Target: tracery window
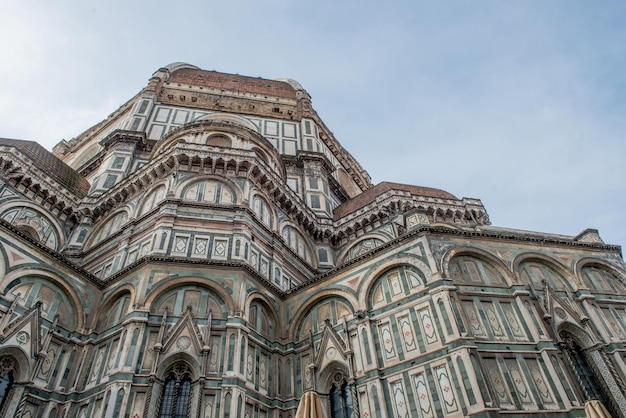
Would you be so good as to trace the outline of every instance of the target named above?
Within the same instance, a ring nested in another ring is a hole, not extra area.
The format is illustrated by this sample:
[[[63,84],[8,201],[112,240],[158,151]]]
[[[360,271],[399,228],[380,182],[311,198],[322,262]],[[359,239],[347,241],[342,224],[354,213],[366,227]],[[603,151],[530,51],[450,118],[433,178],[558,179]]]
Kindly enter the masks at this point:
[[[348,384],[341,372],[337,372],[334,376],[329,395],[331,414],[331,418],[354,418],[352,393]]]
[[[15,362],[11,357],[5,357],[0,360],[0,413],[4,412],[5,405],[8,401],[15,378],[16,369]]]
[[[174,365],[168,372],[165,381],[161,397],[161,404],[159,414],[159,418],[186,418],[188,415],[190,402],[191,392],[192,373],[186,363],[180,362]]]
[[[192,201],[227,205],[235,203],[235,193],[230,187],[218,181],[212,180],[205,180],[194,183],[186,188],[183,193],[183,199]]]

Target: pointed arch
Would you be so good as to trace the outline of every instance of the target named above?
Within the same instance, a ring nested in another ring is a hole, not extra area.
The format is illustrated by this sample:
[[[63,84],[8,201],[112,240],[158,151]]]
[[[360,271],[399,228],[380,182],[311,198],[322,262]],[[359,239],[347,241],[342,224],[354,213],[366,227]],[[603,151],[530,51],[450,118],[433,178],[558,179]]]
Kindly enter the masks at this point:
[[[442,269],[444,277],[452,280],[456,283],[466,283],[479,282],[490,286],[509,287],[513,284],[513,276],[511,272],[504,262],[496,256],[486,251],[480,249],[467,247],[455,247],[447,252],[442,259]]]
[[[319,330],[318,326],[326,319],[330,319],[335,326],[341,318],[348,315],[353,315],[355,311],[354,307],[357,301],[352,297],[346,294],[340,294],[337,290],[319,291],[309,302],[305,304],[295,313],[294,318],[291,322],[289,331],[290,337],[294,341],[302,339],[303,332],[307,332],[307,325],[308,323],[313,331],[318,332]]]
[[[86,248],[93,247],[105,239],[121,230],[123,226],[127,223],[129,216],[129,212],[127,208],[124,208],[113,213],[104,219],[99,226],[96,227],[89,236],[86,243]]]

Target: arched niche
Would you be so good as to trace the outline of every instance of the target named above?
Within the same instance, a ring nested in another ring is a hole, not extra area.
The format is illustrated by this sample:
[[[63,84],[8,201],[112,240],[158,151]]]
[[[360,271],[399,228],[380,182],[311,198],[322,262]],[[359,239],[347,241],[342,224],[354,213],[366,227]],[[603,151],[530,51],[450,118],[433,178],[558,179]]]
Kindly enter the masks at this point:
[[[105,330],[122,322],[127,314],[132,303],[132,295],[129,289],[123,289],[108,299],[99,311],[99,315],[97,323],[97,329],[101,331]]]
[[[296,253],[305,260],[310,263],[314,263],[311,248],[308,242],[302,234],[294,227],[290,225],[284,225],[281,231],[281,236],[287,245]]]
[[[343,251],[339,258],[343,264],[344,263],[347,262],[362,255],[367,253],[384,244],[387,240],[382,237],[378,236],[371,236],[367,237],[364,237],[347,249]]]
[[[14,202],[5,206],[1,212],[0,217],[14,226],[23,233],[38,242],[53,250],[57,251],[65,245],[65,239],[62,227],[52,216],[42,209],[29,203]]]
[[[205,178],[203,179],[195,179],[186,183],[181,187],[180,196],[183,200],[187,201],[207,203],[221,205],[231,205],[236,204],[239,199],[238,196],[239,189],[231,184],[224,181],[213,178]]]
[[[137,216],[140,217],[147,213],[156,207],[166,196],[166,185],[162,184],[155,187],[147,193],[141,202]]]
[[[577,273],[582,283],[591,291],[606,294],[624,294],[626,291],[626,285],[623,280],[624,272],[620,271],[613,266],[607,265],[604,261],[595,259],[584,259],[579,262],[577,266]]]
[[[400,265],[388,269],[381,273],[373,282],[368,293],[367,304],[369,310],[374,310],[382,308],[390,304],[403,299],[421,291],[424,290],[426,283],[426,277],[423,272],[412,266],[408,265]]]
[[[577,287],[573,281],[568,271],[556,261],[544,256],[532,254],[526,254],[517,258],[514,263],[517,275],[522,283],[531,285],[536,289],[540,289],[544,288],[546,283],[555,290],[575,290]]]
[[[65,286],[59,281],[40,275],[26,274],[9,282],[3,290],[4,295],[10,294],[14,297],[18,297],[22,305],[26,307],[31,307],[38,301],[42,301],[42,316],[52,322],[58,314],[58,326],[64,328],[69,331],[73,331],[78,328],[82,328],[84,318],[82,303],[75,293]]]
[[[215,318],[219,317],[224,318],[228,315],[228,307],[222,296],[212,287],[202,283],[183,283],[177,285],[168,287],[157,292],[150,301],[150,312],[153,314],[162,315],[167,308],[168,316],[178,317],[183,315],[189,306],[192,312],[195,317],[205,318],[211,313]]]
[[[277,328],[278,322],[274,310],[260,295],[251,299],[247,311],[247,317],[250,328],[269,340],[274,340],[279,333]]]
[[[485,254],[468,251],[459,253],[449,260],[449,264],[445,269],[449,278],[456,284],[474,285],[479,286],[508,287],[510,284],[505,274],[505,270],[498,261],[486,256]]]
[[[91,247],[96,245],[105,239],[121,230],[122,226],[127,222],[128,218],[128,214],[124,209],[113,214],[102,221],[101,225],[97,226],[93,232],[88,242],[88,246]]]
[[[334,325],[338,324],[341,319],[345,317],[352,317],[354,310],[348,300],[339,296],[330,295],[317,300],[310,305],[303,314],[296,327],[295,337],[295,341],[300,341],[309,336],[311,333],[316,334],[322,331],[322,324],[328,319]]]

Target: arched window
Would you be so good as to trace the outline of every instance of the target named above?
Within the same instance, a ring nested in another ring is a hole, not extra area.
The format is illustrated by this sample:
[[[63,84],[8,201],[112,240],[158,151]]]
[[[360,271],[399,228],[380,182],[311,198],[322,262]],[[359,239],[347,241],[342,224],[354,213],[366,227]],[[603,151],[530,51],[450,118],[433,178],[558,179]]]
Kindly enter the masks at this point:
[[[174,365],[167,374],[162,393],[161,400],[161,404],[159,414],[159,418],[186,418],[188,414],[191,392],[191,387],[192,375],[187,364],[181,362]]]
[[[0,360],[0,411],[4,410],[5,405],[8,401],[9,396],[14,382],[15,376],[15,361],[9,357],[5,357]]]
[[[253,329],[261,335],[267,338],[274,339],[274,315],[270,309],[258,300],[256,300],[251,303],[250,307],[249,322],[252,329]]]
[[[108,328],[119,323],[123,319],[127,312],[130,304],[130,293],[127,292],[118,297],[116,301],[112,303],[106,311],[103,317],[101,317],[100,321],[99,329],[103,330]]]
[[[157,314],[162,314],[167,307],[168,312],[168,316],[180,316],[184,314],[189,306],[195,316],[206,316],[210,311],[215,315],[227,315],[227,307],[220,296],[211,289],[198,285],[184,285],[167,291],[158,297],[152,304],[151,312]]]
[[[308,245],[300,232],[294,228],[290,226],[285,226],[282,231],[281,235],[287,244],[300,256],[307,261],[311,261],[311,257]]]
[[[322,326],[327,318],[334,327],[342,318],[352,315],[352,308],[342,300],[338,298],[326,298],[311,307],[300,323],[296,336],[296,340],[300,340],[309,335],[309,331],[315,334],[322,330]]]
[[[262,223],[271,228],[273,225],[273,215],[269,205],[265,199],[258,195],[254,195],[252,202],[252,208],[254,212]]]
[[[338,372],[333,378],[333,382],[329,393],[331,412],[331,418],[353,418],[354,416],[352,394],[349,386],[342,374]]]

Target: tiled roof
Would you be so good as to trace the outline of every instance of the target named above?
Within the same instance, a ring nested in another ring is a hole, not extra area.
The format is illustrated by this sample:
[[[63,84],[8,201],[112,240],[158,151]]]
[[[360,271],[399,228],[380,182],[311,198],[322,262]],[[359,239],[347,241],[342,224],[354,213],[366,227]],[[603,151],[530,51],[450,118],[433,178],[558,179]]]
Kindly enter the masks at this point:
[[[409,192],[411,195],[445,199],[459,200],[455,196],[445,191],[438,189],[426,187],[409,185],[387,182],[382,182],[338,206],[334,211],[334,218],[338,219],[361,208],[374,201],[379,196],[389,191],[394,190]]]
[[[32,165],[42,170],[57,182],[79,197],[84,197],[89,192],[90,184],[82,175],[63,162],[36,142],[32,141],[8,139],[0,138],[0,146],[7,146],[16,148],[18,150],[32,161]],[[26,171],[29,168],[25,167]]]
[[[266,95],[296,100],[296,92],[292,86],[286,82],[244,76],[189,68],[183,68],[174,71],[167,81],[170,83],[175,83],[215,88],[222,90],[241,91],[255,94]]]

